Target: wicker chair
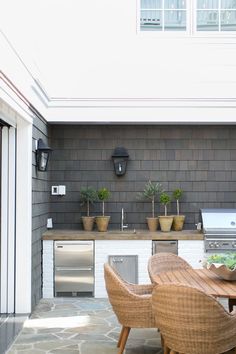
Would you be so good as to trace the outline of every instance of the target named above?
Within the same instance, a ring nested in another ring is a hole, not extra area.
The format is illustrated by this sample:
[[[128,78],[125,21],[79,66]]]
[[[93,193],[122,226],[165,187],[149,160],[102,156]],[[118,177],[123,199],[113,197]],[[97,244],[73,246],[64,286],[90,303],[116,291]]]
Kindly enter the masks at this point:
[[[233,307],[236,306],[236,299],[229,299],[228,301],[229,311],[232,312],[233,311]]]
[[[148,270],[150,278],[153,284],[154,282],[155,284],[154,276],[163,272],[180,269],[192,269],[192,268],[185,260],[175,254],[162,252],[151,256],[148,262]]]
[[[122,327],[117,346],[119,349],[119,354],[123,353],[129,334],[131,328],[156,328],[154,317],[152,312],[151,297],[153,286],[152,284],[148,285],[141,285],[131,284],[121,279],[121,278],[110,265],[106,264],[104,266],[104,276],[109,300],[116,315]]]
[[[181,353],[182,354],[217,354],[224,353],[236,347],[236,312],[228,313],[220,303],[213,297],[195,288],[177,284],[156,285],[153,292],[152,301],[154,315],[156,316],[156,321],[164,340],[165,345],[169,348],[171,354]],[[167,349],[165,353],[170,353]]]

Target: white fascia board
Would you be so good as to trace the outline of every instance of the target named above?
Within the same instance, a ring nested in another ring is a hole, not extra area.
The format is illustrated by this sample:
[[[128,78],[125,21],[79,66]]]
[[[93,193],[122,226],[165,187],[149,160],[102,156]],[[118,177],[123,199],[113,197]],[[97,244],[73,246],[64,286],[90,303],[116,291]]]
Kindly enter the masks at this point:
[[[2,101],[9,106],[17,113],[26,121],[31,124],[32,124],[33,121],[32,114],[25,104],[21,101],[17,95],[2,81],[0,76],[0,103],[2,99]],[[0,115],[2,112],[2,119],[3,119],[8,123],[13,126],[15,126],[16,122],[16,117],[14,118],[7,113],[7,111],[1,112],[1,105],[0,108]]]
[[[8,293],[8,303],[7,313],[13,313],[15,309],[15,296],[14,292],[15,286],[15,172],[16,174],[15,167],[15,154],[16,150],[15,141],[16,134],[15,133],[15,128],[10,127],[9,132],[9,184],[8,201],[9,199],[8,208]]]
[[[1,260],[0,268],[1,266],[0,291],[1,291],[0,296],[1,301],[0,304],[1,305],[0,310],[1,313],[7,313],[7,275],[8,257],[7,253],[8,249],[8,196],[9,185],[8,183],[9,181],[8,177],[9,167],[9,153],[8,128],[3,126],[2,131],[2,148],[1,169],[2,173],[1,174],[1,250],[0,248],[1,253],[0,262]]]
[[[49,108],[47,118],[48,122],[53,123],[69,123],[92,124],[236,124],[236,107],[229,106],[223,107],[218,107],[213,105],[206,107],[201,106],[191,107],[181,107],[177,106],[167,107],[80,107],[82,108],[74,107],[67,107]]]
[[[17,154],[16,159],[17,163],[16,168],[17,173],[16,174],[16,269],[15,286],[16,292],[15,309],[16,313],[31,313],[31,286],[32,258],[32,177],[32,125],[20,118],[18,118],[17,125]]]
[[[108,98],[95,99],[89,98],[88,99],[82,98],[51,98],[48,107],[53,108],[96,108],[98,107],[105,108],[114,107],[112,108],[123,107],[134,107],[138,108],[147,107],[157,107],[161,108],[174,107],[236,107],[236,98],[176,98],[173,97],[171,98]]]

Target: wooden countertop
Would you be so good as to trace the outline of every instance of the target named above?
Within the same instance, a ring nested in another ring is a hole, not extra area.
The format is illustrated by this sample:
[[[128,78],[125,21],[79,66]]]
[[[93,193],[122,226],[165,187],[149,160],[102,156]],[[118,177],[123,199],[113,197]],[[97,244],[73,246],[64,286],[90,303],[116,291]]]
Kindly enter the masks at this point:
[[[58,230],[55,229],[44,232],[42,238],[44,240],[203,240],[203,234],[195,230],[191,230],[164,232],[159,231],[155,232],[150,232],[146,230],[138,230],[135,232],[130,230],[122,232],[121,231],[111,230],[107,232],[102,232],[94,231],[88,232],[80,230]]]

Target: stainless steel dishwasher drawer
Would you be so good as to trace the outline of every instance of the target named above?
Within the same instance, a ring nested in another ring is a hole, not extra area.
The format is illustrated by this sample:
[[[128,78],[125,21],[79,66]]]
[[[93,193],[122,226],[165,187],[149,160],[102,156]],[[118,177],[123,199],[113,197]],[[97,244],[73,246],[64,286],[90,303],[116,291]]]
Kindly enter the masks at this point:
[[[176,240],[162,240],[160,241],[153,241],[152,244],[152,254],[154,254],[162,252],[172,253],[177,255],[178,253],[178,241]]]
[[[55,296],[71,296],[88,295],[92,295],[94,290],[94,264],[93,245],[93,241],[55,241]]]

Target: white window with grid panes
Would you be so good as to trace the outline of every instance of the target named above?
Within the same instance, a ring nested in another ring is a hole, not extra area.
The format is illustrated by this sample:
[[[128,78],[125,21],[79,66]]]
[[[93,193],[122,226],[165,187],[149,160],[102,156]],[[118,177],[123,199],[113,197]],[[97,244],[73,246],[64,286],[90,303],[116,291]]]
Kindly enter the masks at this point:
[[[193,35],[205,35],[210,34],[214,35],[218,34],[223,35],[236,35],[236,0],[140,0],[140,9],[139,13],[140,17],[139,27],[141,32],[174,33]]]

